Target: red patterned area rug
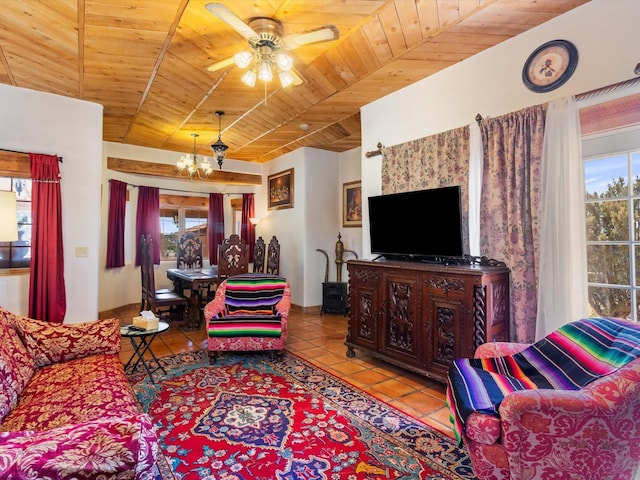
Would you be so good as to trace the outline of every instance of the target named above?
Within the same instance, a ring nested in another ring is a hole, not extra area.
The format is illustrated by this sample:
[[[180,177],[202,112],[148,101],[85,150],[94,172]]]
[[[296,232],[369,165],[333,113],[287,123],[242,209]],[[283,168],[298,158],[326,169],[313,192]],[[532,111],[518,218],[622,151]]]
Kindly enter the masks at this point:
[[[453,439],[288,352],[281,358],[271,359],[268,354],[224,354],[213,367],[209,365],[206,351],[159,359],[167,374],[158,371],[154,374],[155,386],[144,373],[129,373],[129,379],[143,409],[154,418],[164,459],[159,460],[162,480],[205,478],[211,480],[349,480],[414,479],[455,480],[474,478],[467,453],[457,448]]]

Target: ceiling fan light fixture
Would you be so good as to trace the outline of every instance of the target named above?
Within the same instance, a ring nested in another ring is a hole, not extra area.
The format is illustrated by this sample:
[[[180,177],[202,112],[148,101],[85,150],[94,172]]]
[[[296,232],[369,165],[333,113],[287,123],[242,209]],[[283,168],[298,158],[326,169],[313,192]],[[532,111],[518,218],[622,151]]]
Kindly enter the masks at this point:
[[[241,68],[249,69],[242,78],[243,83],[251,87],[255,86],[255,81],[259,79],[266,83],[270,82],[274,76],[278,76],[283,86],[303,84],[303,80],[294,67],[293,58],[284,51],[296,49],[300,46],[340,39],[340,34],[335,25],[327,25],[302,32],[283,36],[284,30],[282,22],[276,18],[259,16],[250,18],[247,22],[241,19],[222,3],[207,3],[204,7],[247,39],[251,50],[240,52],[226,60],[220,61],[208,67],[207,71],[213,71],[234,64]],[[289,75],[282,74],[289,71]]]
[[[256,75],[255,71],[251,70],[249,70],[243,75],[242,80],[246,85],[250,87],[254,87],[256,82],[257,75]]]
[[[253,54],[250,52],[246,51],[242,51],[234,55],[234,60],[237,66],[241,68],[247,68],[250,64],[253,58]]]
[[[258,78],[265,82],[270,82],[273,78],[273,74],[271,66],[269,62],[263,59],[259,66],[258,73]]]
[[[285,88],[293,84],[294,80],[291,74],[287,71],[282,71],[279,73],[279,77],[282,87]]]
[[[287,72],[293,67],[293,61],[291,57],[285,53],[279,51],[275,56],[276,63],[280,70]]]

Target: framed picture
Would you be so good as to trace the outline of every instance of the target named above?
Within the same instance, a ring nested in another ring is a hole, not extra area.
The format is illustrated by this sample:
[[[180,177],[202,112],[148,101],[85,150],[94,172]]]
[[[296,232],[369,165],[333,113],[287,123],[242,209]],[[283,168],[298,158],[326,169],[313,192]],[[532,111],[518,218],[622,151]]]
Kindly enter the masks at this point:
[[[362,202],[361,181],[343,183],[343,227],[362,227]]]
[[[268,210],[291,208],[294,206],[294,169],[292,168],[287,170],[268,176]]]

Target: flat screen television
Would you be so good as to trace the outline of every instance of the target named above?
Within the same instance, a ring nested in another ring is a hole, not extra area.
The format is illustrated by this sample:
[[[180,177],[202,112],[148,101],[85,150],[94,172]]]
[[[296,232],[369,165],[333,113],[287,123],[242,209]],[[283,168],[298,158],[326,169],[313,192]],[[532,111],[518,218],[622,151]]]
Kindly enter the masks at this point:
[[[450,258],[463,257],[462,231],[461,195],[460,185],[440,188],[368,197],[371,252],[392,259],[423,261],[445,261]]]

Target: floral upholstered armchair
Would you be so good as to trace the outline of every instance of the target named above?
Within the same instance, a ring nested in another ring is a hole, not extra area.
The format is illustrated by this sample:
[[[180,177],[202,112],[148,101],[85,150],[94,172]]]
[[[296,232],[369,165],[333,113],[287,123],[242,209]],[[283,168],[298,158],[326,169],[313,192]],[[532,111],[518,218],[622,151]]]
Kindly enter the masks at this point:
[[[457,359],[449,372],[447,397],[456,431],[469,454],[475,474],[480,479],[590,479],[597,480],[610,479],[627,480],[635,478],[640,462],[640,325],[619,319],[585,319],[565,325],[535,344],[489,343],[479,346],[473,359]]]
[[[207,324],[209,357],[212,364],[220,351],[262,351],[281,352],[285,347],[287,336],[287,325],[290,308],[290,287],[285,278],[264,274],[243,274],[227,278],[217,288],[215,298],[205,306],[204,313]]]

